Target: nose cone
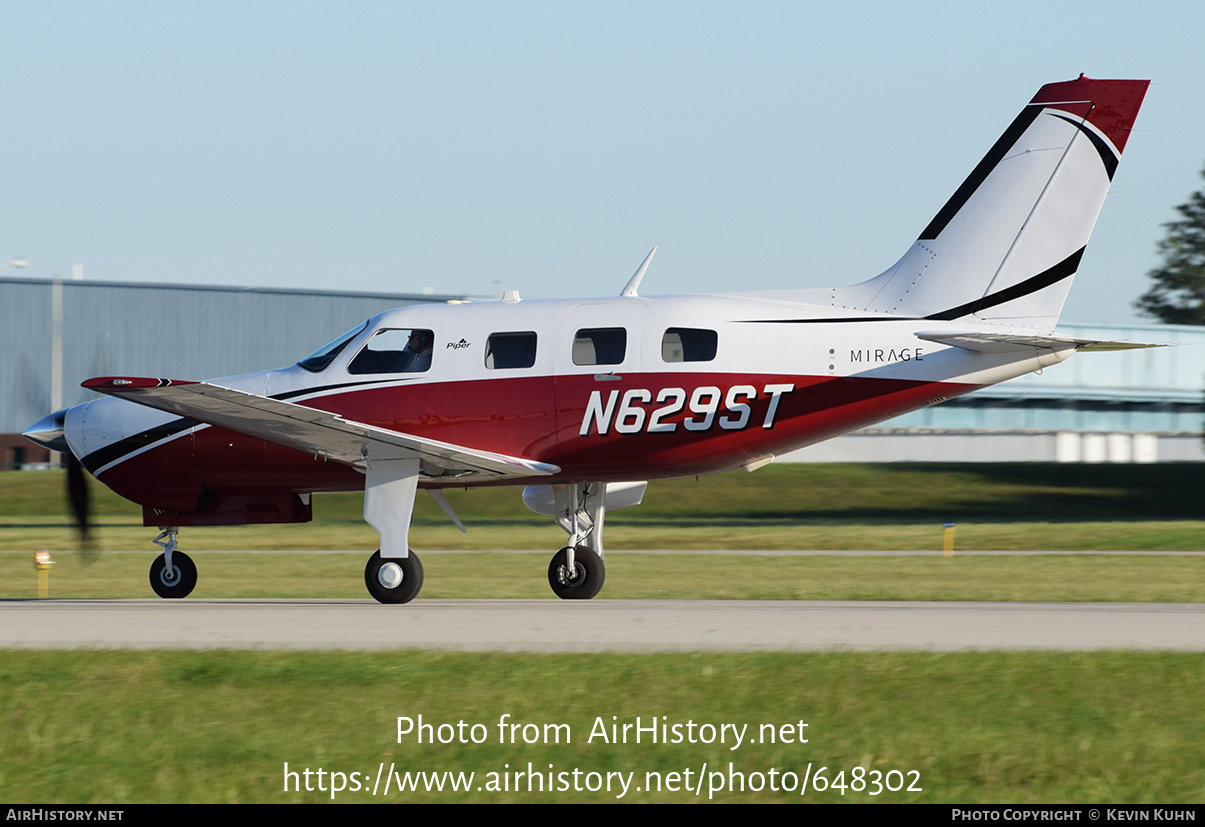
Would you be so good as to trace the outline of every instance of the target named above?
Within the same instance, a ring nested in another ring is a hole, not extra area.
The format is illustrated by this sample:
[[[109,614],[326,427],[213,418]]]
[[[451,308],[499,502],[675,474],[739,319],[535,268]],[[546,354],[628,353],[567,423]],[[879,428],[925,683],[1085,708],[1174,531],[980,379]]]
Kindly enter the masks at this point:
[[[64,426],[66,410],[61,410],[44,417],[24,432],[23,436],[53,451],[64,453],[68,453],[70,450],[64,435]]]

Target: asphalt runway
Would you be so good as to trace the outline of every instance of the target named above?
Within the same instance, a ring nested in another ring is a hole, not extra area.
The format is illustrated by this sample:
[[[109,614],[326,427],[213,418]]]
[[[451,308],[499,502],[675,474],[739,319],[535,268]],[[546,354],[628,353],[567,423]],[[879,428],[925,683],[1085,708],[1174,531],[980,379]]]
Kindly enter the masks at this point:
[[[44,648],[305,649],[366,650],[417,648],[471,651],[793,651],[1152,650],[1205,651],[1205,604],[1139,604],[622,600],[419,600],[404,606],[384,606],[369,600],[0,600],[0,647]]]

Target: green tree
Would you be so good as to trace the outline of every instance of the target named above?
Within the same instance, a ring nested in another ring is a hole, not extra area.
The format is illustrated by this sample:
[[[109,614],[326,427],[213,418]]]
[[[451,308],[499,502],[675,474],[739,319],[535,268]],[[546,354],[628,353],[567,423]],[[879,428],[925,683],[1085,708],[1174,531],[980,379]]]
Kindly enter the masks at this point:
[[[1176,207],[1183,219],[1165,224],[1168,230],[1166,238],[1159,242],[1158,250],[1163,258],[1163,265],[1149,273],[1155,284],[1134,304],[1139,311],[1167,323],[1205,325],[1205,191],[1198,191],[1191,196],[1188,202]]]

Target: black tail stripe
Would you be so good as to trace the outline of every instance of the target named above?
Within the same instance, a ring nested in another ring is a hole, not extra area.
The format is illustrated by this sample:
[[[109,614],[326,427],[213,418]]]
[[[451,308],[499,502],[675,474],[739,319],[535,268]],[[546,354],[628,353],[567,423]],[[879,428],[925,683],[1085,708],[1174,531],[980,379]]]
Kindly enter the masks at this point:
[[[1026,106],[920,235],[917,240],[935,240],[1025,131],[1043,110],[1043,106],[1030,104]]]
[[[1005,289],[951,309],[926,316],[926,320],[953,320],[998,305],[1021,298],[1074,275],[1086,248],[1082,246],[1079,250],[1045,271]]]
[[[847,317],[800,319],[742,320],[746,323],[801,323],[820,324],[854,322],[925,320],[952,320],[1001,304],[1018,299],[1043,289],[1075,274],[1086,247],[1082,247],[1061,262],[1030,278],[997,292],[947,310],[922,317],[885,316],[881,317]]]
[[[1070,123],[1086,135],[1096,149],[1106,170],[1109,180],[1112,181],[1119,159],[1101,136],[1086,127],[1081,120],[1077,120],[1059,113],[1051,113],[1058,117]]]

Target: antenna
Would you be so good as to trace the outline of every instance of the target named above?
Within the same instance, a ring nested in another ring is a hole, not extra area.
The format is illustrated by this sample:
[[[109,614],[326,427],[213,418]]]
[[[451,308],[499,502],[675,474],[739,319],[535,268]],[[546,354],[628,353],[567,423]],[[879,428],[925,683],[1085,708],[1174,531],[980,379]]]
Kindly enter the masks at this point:
[[[621,293],[621,297],[638,297],[637,289],[652,259],[658,248],[655,245],[650,251],[638,269],[629,281]]]

